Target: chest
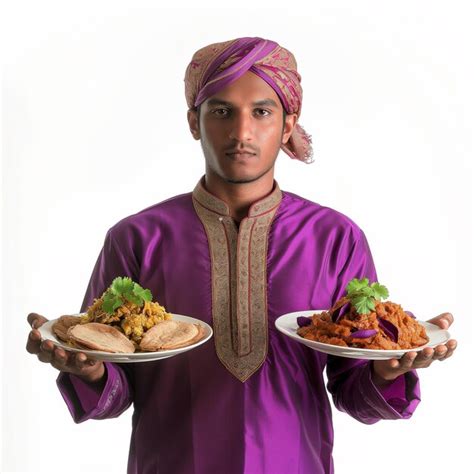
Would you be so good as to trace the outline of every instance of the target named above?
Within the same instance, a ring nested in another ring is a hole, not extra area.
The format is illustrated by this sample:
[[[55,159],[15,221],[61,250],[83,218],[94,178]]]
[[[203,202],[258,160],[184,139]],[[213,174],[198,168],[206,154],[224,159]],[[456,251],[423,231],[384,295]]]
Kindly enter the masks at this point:
[[[165,230],[159,242],[146,249],[147,258],[142,263],[140,280],[145,287],[150,288],[158,300],[173,312],[192,315],[211,321],[212,304],[217,304],[217,294],[220,294],[220,302],[224,305],[247,307],[254,302],[258,308],[267,307],[269,317],[275,317],[286,312],[312,308],[326,308],[330,306],[336,276],[331,263],[337,250],[325,245],[324,238],[312,233],[293,232],[278,222],[257,223],[245,218],[238,227],[232,219],[217,221],[211,232],[199,222],[177,228]]]

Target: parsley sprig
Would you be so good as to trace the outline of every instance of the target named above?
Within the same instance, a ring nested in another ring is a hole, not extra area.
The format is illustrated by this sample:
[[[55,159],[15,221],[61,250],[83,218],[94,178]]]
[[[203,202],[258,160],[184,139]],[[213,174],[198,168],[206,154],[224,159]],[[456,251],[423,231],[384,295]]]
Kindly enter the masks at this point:
[[[375,301],[388,298],[389,294],[388,290],[385,286],[378,283],[379,282],[373,282],[370,286],[368,278],[364,278],[360,280],[354,277],[349,283],[346,288],[347,296],[349,297],[351,304],[355,307],[358,314],[366,314],[375,310]]]
[[[150,290],[144,289],[130,278],[128,277],[116,277],[110,286],[103,295],[103,300],[102,309],[109,314],[113,314],[117,308],[118,308],[128,301],[135,304],[140,307],[143,306],[144,302],[152,300],[152,294]]]

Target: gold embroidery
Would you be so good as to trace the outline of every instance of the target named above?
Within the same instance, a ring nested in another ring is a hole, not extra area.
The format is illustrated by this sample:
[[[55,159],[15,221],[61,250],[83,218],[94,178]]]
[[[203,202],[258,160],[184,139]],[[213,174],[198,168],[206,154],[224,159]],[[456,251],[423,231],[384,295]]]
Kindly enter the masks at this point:
[[[244,383],[263,363],[267,355],[268,343],[268,324],[266,294],[267,277],[266,273],[268,238],[271,224],[281,201],[282,195],[277,182],[271,194],[250,206],[248,217],[243,219],[238,230],[230,215],[228,205],[204,189],[201,179],[193,192],[193,204],[197,214],[204,226],[208,239],[211,258],[212,298],[212,312],[216,352],[223,365],[236,377]]]

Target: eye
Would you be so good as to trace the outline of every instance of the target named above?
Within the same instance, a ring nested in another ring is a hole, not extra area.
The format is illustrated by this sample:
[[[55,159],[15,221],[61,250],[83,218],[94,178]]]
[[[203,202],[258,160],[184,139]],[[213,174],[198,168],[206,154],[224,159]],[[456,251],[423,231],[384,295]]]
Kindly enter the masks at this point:
[[[271,112],[265,109],[255,109],[260,112],[265,112],[265,114],[257,114],[261,116],[266,116],[271,114]]]
[[[228,109],[222,108],[217,108],[219,109],[214,109],[212,112],[213,114],[221,117],[225,116],[228,111]],[[223,111],[226,113],[219,113],[217,112],[222,112]]]

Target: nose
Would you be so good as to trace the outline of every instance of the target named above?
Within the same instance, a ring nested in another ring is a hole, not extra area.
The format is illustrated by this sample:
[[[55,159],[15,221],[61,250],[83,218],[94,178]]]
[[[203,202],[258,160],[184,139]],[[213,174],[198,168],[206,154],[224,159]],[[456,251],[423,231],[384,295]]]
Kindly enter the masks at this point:
[[[241,142],[247,142],[252,141],[254,131],[252,117],[245,113],[235,113],[230,122],[230,129],[229,138],[236,141]]]

